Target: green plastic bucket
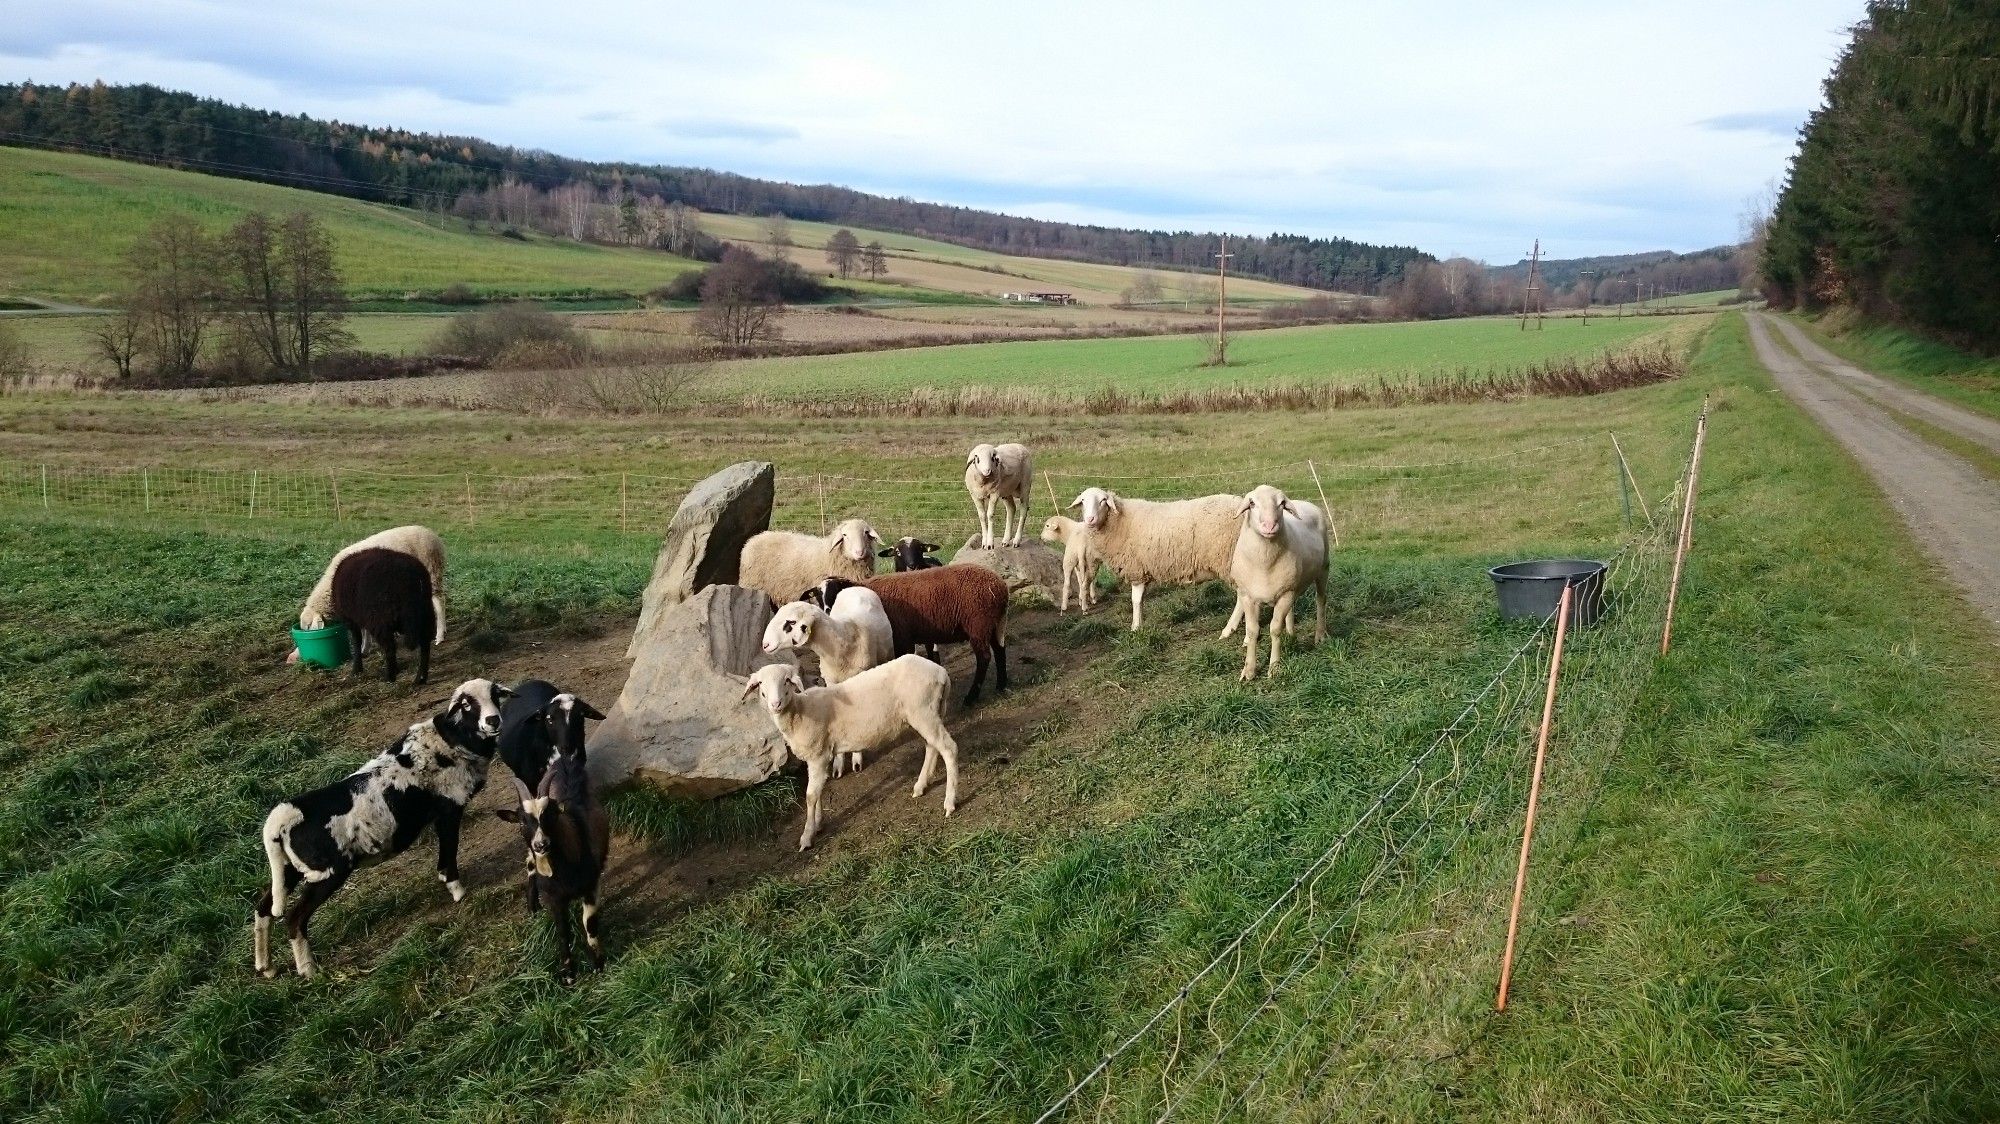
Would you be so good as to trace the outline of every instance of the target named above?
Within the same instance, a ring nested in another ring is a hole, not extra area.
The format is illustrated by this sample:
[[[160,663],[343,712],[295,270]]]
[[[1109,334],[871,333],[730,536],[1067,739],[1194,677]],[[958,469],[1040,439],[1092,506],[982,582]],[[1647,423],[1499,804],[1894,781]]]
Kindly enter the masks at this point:
[[[344,665],[350,657],[349,635],[345,624],[337,623],[322,628],[307,630],[294,627],[291,631],[291,637],[303,663],[321,668],[336,669]]]

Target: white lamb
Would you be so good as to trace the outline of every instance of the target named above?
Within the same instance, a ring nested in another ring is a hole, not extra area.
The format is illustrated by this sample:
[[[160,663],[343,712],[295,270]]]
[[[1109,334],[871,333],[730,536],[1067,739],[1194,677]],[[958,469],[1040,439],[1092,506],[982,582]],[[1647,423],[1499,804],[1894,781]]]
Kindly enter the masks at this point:
[[[1005,503],[1005,524],[999,541],[1008,545],[1019,545],[1024,532],[1032,480],[1031,454],[1026,446],[1016,443],[995,445],[984,443],[974,446],[968,455],[964,479],[980,523],[982,546],[989,549],[994,546],[994,508],[997,500]]]
[[[817,654],[821,677],[829,685],[841,683],[869,669],[894,659],[893,629],[878,594],[865,587],[851,586],[839,592],[830,611],[802,601],[781,606],[763,633],[762,648],[765,653],[806,648]],[[856,751],[834,758],[833,775],[838,779],[846,768],[859,771],[863,764],[863,752]]]
[[[879,534],[863,519],[847,519],[836,526],[827,536],[814,536],[788,531],[763,531],[747,540],[741,550],[738,585],[763,591],[779,606],[797,600],[800,594],[831,575],[857,581],[873,576]]]
[[[926,742],[925,760],[914,785],[913,797],[921,797],[927,790],[936,759],[943,758],[945,777],[944,811],[948,817],[956,808],[956,745],[942,718],[951,680],[943,667],[913,653],[863,672],[839,684],[807,689],[794,667],[770,665],[757,669],[746,681],[743,698],[757,692],[788,747],[808,768],[805,822],[798,848],[808,850],[821,822],[821,796],[828,777],[830,761],[839,753],[871,751],[891,747],[912,730]]]
[[[1261,484],[1242,499],[1239,509],[1241,523],[1233,552],[1230,577],[1237,590],[1237,610],[1221,636],[1229,637],[1239,616],[1244,622],[1245,661],[1240,677],[1246,681],[1254,678],[1261,606],[1273,603],[1270,653],[1266,675],[1274,675],[1280,660],[1280,635],[1292,630],[1292,607],[1297,594],[1310,586],[1316,590],[1316,642],[1325,640],[1324,610],[1329,560],[1324,515],[1316,505],[1290,499],[1278,488]]]
[[[1228,577],[1237,531],[1241,497],[1221,494],[1181,501],[1157,502],[1121,497],[1105,488],[1085,488],[1069,507],[1082,510],[1082,524],[1089,530],[1091,548],[1119,579],[1131,584],[1132,631],[1140,629],[1143,597],[1148,585],[1162,582],[1184,584]]]
[[[1042,541],[1063,544],[1062,577],[1059,611],[1067,611],[1072,580],[1077,587],[1080,610],[1087,612],[1095,603],[1094,578],[1098,560],[1092,548],[1090,529],[1081,522],[1056,514],[1045,521],[1041,535]]]
[[[429,572],[433,591],[432,600],[436,618],[434,644],[442,643],[446,629],[444,598],[445,551],[442,541],[434,531],[421,525],[405,525],[383,531],[341,549],[329,563],[318,582],[309,593],[299,615],[299,628],[309,630],[324,627],[331,614],[333,576],[340,562],[349,555],[362,549],[379,548],[394,550],[417,558]],[[300,656],[294,648],[287,662],[295,662]]]

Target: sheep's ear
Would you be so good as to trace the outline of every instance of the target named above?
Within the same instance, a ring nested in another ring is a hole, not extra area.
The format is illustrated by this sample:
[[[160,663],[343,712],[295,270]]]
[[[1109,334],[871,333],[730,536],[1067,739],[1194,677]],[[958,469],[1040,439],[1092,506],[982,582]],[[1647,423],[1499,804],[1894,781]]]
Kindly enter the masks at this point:
[[[1080,493],[1077,498],[1073,500],[1067,509],[1074,510],[1080,508],[1083,503],[1083,497]]]
[[[596,708],[579,698],[574,702],[575,710],[588,720],[601,721],[606,717]]]
[[[1252,510],[1253,502],[1249,496],[1245,496],[1242,500],[1237,510],[1237,515],[1240,516]]]
[[[512,779],[519,801],[523,807],[533,799],[533,793],[517,775]]]
[[[921,542],[918,545],[920,553],[934,553],[942,549],[940,545],[931,543]]]
[[[895,548],[891,547],[885,547],[877,551],[877,557],[885,558],[889,558],[894,556],[896,552]]]
[[[807,688],[798,670],[795,668],[789,673],[789,680],[795,690],[803,692]]]
[[[1297,517],[1299,513],[1294,501],[1287,499],[1282,505],[1283,511]]]
[[[968,453],[965,464],[969,467],[977,461],[977,451]]]
[[[1118,497],[1114,493],[1106,492],[1104,500],[1104,505],[1107,510],[1115,513],[1119,511]]]
[[[491,690],[492,700],[497,704],[503,702],[515,694],[514,690],[496,682],[492,684]]]
[[[745,678],[740,679],[745,685],[744,689],[739,699],[747,699],[758,691],[759,687],[756,680]]]
[[[518,807],[503,807],[496,809],[495,815],[502,821],[519,824],[524,824],[528,822],[522,809]]]

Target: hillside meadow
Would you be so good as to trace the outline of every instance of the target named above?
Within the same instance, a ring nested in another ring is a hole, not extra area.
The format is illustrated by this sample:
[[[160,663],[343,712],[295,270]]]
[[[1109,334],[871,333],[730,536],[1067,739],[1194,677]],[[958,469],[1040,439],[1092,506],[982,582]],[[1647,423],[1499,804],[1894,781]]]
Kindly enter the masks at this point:
[[[1492,1015],[1493,965],[1514,849],[1526,728],[1470,790],[1456,768],[1368,835],[1367,862],[1334,867],[1290,922],[1060,1119],[1153,1120],[1171,1090],[1193,1089],[1192,1114],[1262,1120],[1604,1118],[1672,1123],[1698,1118],[1958,1120],[2000,1113],[1992,1051],[2000,905],[1986,890],[2000,819],[1989,799],[1997,685],[1983,634],[1934,574],[1912,567],[1901,527],[1849,460],[1770,388],[1732,314],[1707,323],[1685,379],[1596,397],[1346,411],[1087,418],[659,421],[41,395],[0,398],[0,459],[83,470],[175,465],[428,473],[696,475],[743,456],[773,456],[784,478],[845,473],[875,482],[842,505],[898,527],[921,516],[971,530],[956,481],[963,446],[999,432],[1028,441],[1053,469],[1165,496],[1243,485],[1288,460],[1325,459],[1341,526],[1325,645],[1302,636],[1275,680],[1237,684],[1238,649],[1214,636],[1229,600],[1218,586],[1151,597],[1146,630],[1125,633],[1117,606],[1062,618],[1024,597],[1016,610],[1017,691],[953,720],[964,750],[959,814],[907,797],[916,754],[898,750],[832,787],[829,831],[800,858],[796,781],[701,805],[619,795],[606,972],[560,988],[542,921],[521,912],[517,836],[493,822],[491,785],[468,828],[468,901],[452,907],[429,876],[427,847],[355,878],[315,925],[324,978],[260,980],[249,969],[249,901],[265,874],[254,828],[273,799],[343,774],[460,677],[541,672],[613,693],[665,507],[622,535],[603,513],[503,520],[406,505],[366,513],[379,522],[434,516],[451,552],[452,630],[427,693],[284,668],[282,626],[331,549],[365,529],[312,512],[176,514],[0,497],[0,929],[0,1114],[12,1119],[600,1119],[1030,1120],[1169,998],[1406,772],[1473,692],[1535,631],[1495,620],[1482,568],[1537,553],[1608,556],[1651,512],[1623,510],[1604,430],[1619,432],[1647,495],[1670,489],[1702,399],[1713,408],[1698,527],[1673,649],[1611,714],[1585,709],[1559,725],[1512,1009]],[[1596,634],[1650,651],[1650,620],[1614,618]],[[812,530],[816,496],[791,492],[780,521]],[[1539,698],[1531,665],[1508,679],[1508,698]],[[1579,657],[1572,690],[1589,700],[1593,661]],[[1252,1011],[1261,1031],[1215,1048]]]

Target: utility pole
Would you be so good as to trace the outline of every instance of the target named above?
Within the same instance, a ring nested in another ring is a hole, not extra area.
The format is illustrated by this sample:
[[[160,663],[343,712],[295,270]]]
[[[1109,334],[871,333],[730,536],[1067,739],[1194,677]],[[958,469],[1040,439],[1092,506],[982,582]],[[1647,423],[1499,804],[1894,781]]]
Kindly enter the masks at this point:
[[[1531,251],[1530,266],[1523,301],[1521,329],[1525,331],[1531,311],[1535,317],[1537,330],[1543,329],[1539,291],[1539,239],[1537,238]]]
[[[1598,271],[1582,270],[1579,274],[1579,284],[1583,290],[1582,320],[1583,326],[1588,327],[1588,317],[1593,296],[1593,286],[1581,279],[1597,275]]]
[[[1227,250],[1227,238],[1226,233],[1221,236],[1220,250],[1215,256],[1218,261],[1218,290],[1217,313],[1216,346],[1213,366],[1226,366],[1226,343],[1225,326],[1226,304],[1226,262],[1232,256]]]

